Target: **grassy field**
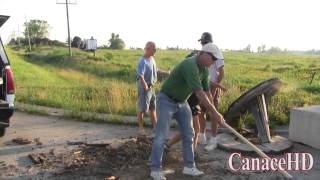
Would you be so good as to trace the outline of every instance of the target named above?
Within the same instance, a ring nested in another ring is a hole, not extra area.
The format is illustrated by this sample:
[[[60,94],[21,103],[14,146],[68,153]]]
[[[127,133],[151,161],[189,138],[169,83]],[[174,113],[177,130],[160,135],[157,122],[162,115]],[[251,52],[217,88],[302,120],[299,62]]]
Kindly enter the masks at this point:
[[[116,114],[135,115],[136,111],[137,85],[135,77],[135,69],[138,59],[143,53],[143,51],[133,50],[98,50],[93,58],[93,54],[74,49],[72,59],[68,58],[68,51],[64,48],[41,47],[31,53],[27,53],[22,49],[7,47],[8,56],[11,60],[12,68],[14,72],[16,87],[16,100],[21,102],[80,111],[103,112]],[[222,83],[230,90],[223,95],[220,108],[220,112],[225,112],[230,104],[244,92],[262,81],[275,77],[278,77],[286,84],[277,95],[273,97],[272,103],[269,114],[272,124],[287,124],[290,108],[315,104],[320,104],[320,56],[309,56],[281,54],[276,54],[272,55],[234,52],[224,52],[226,76]],[[184,51],[171,51],[159,50],[156,55],[157,64],[162,69],[171,69],[185,57],[190,52]],[[311,73],[311,72],[318,71],[311,85]],[[155,88],[159,90],[161,82]]]

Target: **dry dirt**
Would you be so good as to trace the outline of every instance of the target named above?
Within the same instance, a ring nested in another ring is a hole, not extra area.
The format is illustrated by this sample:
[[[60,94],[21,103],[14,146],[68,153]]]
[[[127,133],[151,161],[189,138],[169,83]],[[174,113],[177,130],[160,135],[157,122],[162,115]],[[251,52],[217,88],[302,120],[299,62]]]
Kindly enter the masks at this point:
[[[136,137],[137,127],[108,125],[104,124],[87,123],[54,118],[50,117],[30,115],[24,113],[16,112],[12,119],[12,126],[8,129],[6,136],[2,139],[3,143],[0,147],[0,179],[138,179],[149,179],[149,159],[152,141],[151,134],[151,130],[147,129],[147,137]],[[230,153],[219,149],[206,153],[201,145],[197,150],[200,155],[200,158],[197,163],[197,167],[205,172],[204,176],[196,178],[186,176],[181,173],[183,166],[181,151],[181,144],[176,144],[164,158],[163,169],[167,169],[174,170],[174,173],[167,175],[168,179],[229,179],[233,180],[250,179],[266,179],[284,179],[281,174],[273,172],[234,172],[229,169],[227,162]],[[297,179],[319,179],[320,175],[320,151],[300,144],[295,144],[289,152],[308,152],[313,155],[315,162],[312,170],[305,172],[289,172]],[[283,154],[273,156],[283,157]]]

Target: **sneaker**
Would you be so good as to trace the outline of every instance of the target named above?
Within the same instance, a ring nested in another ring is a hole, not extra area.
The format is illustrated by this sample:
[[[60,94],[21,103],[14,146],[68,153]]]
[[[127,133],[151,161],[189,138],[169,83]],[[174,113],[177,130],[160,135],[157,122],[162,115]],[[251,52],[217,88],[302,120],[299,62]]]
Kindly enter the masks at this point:
[[[151,176],[154,180],[166,180],[166,177],[159,171],[151,171],[150,177]]]
[[[206,135],[203,133],[199,133],[198,139],[198,143],[203,145],[207,143],[206,140]]]
[[[186,167],[184,167],[183,172],[183,174],[188,175],[195,176],[199,176],[204,174],[205,173],[199,170],[195,167],[190,168]]]
[[[216,149],[217,147],[217,143],[218,143],[217,141],[217,137],[211,137],[211,139],[209,141],[208,145],[203,148],[207,151],[210,151]]]

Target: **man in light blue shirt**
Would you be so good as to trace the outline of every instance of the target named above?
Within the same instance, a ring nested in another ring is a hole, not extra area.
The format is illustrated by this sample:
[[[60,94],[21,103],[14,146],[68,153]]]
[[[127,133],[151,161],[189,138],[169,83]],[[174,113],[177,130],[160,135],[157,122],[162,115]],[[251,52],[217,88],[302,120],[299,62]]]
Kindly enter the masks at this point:
[[[149,110],[150,117],[153,127],[155,127],[156,123],[156,113],[155,108],[156,106],[155,101],[155,97],[154,86],[157,81],[157,73],[158,71],[156,63],[154,57],[155,52],[156,54],[156,47],[154,42],[149,41],[148,43],[147,41],[145,48],[145,52],[144,54],[139,60],[137,68],[138,90],[138,111],[137,116],[139,128],[139,130],[138,134],[140,135],[144,135],[145,133],[143,126],[143,121],[144,113],[148,112]]]

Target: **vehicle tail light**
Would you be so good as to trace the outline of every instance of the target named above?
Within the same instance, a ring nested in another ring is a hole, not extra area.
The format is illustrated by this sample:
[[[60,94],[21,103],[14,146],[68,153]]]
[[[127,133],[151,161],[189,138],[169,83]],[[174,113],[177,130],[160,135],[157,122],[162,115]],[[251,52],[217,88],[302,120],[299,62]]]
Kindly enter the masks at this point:
[[[6,66],[5,70],[6,74],[7,90],[7,94],[13,94],[15,93],[15,89],[13,75],[12,71],[10,67],[11,66]]]
[[[6,101],[8,102],[9,106],[10,107],[14,107],[15,90],[13,75],[13,73],[10,67],[11,66],[6,66],[5,68],[6,78],[7,86],[7,90]]]

